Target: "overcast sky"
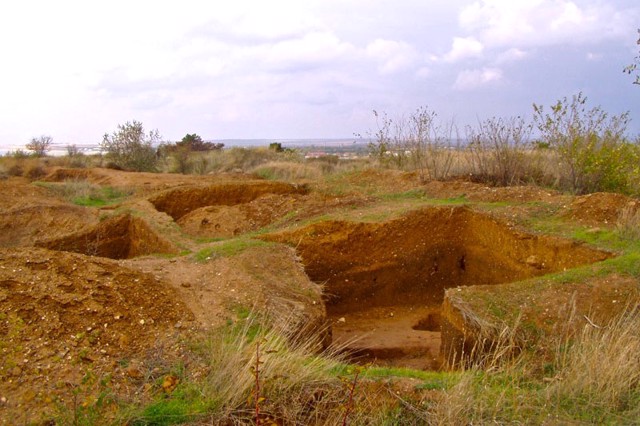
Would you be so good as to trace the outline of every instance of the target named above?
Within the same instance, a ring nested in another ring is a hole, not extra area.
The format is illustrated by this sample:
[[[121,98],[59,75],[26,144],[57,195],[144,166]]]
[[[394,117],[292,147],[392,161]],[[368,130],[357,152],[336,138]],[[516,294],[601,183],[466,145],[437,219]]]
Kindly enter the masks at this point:
[[[460,128],[492,116],[531,115],[532,103],[548,105],[560,98],[583,91],[592,106],[599,105],[612,114],[631,111],[631,135],[640,133],[640,88],[622,70],[638,54],[637,29],[640,25],[640,3],[636,0],[601,1],[595,0],[396,0],[188,1],[20,1],[4,2],[0,16],[0,147],[21,147],[33,136],[51,135],[57,144],[99,143],[104,133],[129,120],[141,120],[147,129],[157,128],[166,140],[179,140],[187,133],[196,133],[206,139],[247,138],[342,138],[376,128],[372,110],[385,111],[392,115],[407,113],[426,105],[444,119],[454,119]]]

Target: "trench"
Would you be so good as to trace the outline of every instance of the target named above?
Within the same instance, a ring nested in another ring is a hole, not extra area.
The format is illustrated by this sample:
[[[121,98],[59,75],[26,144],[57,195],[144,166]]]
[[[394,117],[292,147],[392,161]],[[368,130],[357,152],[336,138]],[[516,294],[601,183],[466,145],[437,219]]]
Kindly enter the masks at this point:
[[[153,196],[149,200],[157,210],[168,214],[176,221],[188,214],[203,207],[222,205],[231,206],[250,202],[263,195],[270,194],[304,194],[309,190],[305,187],[282,182],[270,181],[251,181],[247,182],[230,182],[204,186],[190,186],[171,189]]]
[[[107,219],[94,226],[79,232],[57,238],[36,242],[35,246],[61,251],[73,252],[93,256],[97,256],[115,259],[128,259],[151,254],[174,254],[178,252],[177,248],[157,233],[142,219],[128,214],[124,214]]]
[[[315,282],[325,284],[324,299],[336,346],[343,347],[359,361],[423,369],[437,369],[441,364],[441,308],[445,289],[459,286],[488,285],[517,281],[606,259],[610,255],[575,242],[547,236],[527,234],[513,229],[490,217],[465,207],[434,207],[411,212],[402,217],[382,223],[368,223],[341,221],[320,222],[294,231],[268,235],[267,239],[288,243],[296,247],[301,257],[307,274]]]

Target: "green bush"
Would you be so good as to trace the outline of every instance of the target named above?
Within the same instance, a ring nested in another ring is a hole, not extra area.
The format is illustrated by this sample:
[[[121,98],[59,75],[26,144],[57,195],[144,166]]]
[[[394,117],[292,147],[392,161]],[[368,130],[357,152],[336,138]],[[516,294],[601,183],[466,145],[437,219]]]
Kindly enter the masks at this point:
[[[123,125],[118,125],[118,129],[110,135],[105,133],[101,146],[101,151],[105,153],[108,161],[116,166],[127,170],[140,171],[156,171],[157,161],[156,149],[152,146],[160,141],[160,136],[158,130],[153,130],[145,133],[142,123],[138,122],[134,120]]]
[[[633,183],[639,175],[638,164],[639,154],[638,145],[630,143],[626,138],[626,130],[629,119],[629,113],[610,116],[598,106],[587,110],[586,104],[587,98],[580,93],[569,100],[565,98],[552,105],[550,113],[546,113],[543,106],[534,104],[534,120],[544,142],[557,152],[560,163],[559,183],[561,188],[579,194],[601,191],[611,191],[627,193],[633,192]]]

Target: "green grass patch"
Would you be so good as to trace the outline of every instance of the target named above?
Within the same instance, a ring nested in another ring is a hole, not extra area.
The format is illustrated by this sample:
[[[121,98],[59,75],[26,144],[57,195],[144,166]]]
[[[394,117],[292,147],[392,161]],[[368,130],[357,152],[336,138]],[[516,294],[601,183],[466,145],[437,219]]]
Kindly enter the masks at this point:
[[[132,194],[133,190],[126,190],[109,186],[99,186],[83,180],[68,180],[61,183],[45,182],[34,182],[34,185],[48,189],[64,199],[77,205],[89,207],[101,207],[119,202]]]
[[[204,262],[215,258],[224,257],[228,257],[236,255],[250,248],[267,246],[273,244],[273,243],[260,240],[248,239],[235,239],[231,240],[227,240],[213,246],[208,247],[197,252],[193,258],[198,262]]]

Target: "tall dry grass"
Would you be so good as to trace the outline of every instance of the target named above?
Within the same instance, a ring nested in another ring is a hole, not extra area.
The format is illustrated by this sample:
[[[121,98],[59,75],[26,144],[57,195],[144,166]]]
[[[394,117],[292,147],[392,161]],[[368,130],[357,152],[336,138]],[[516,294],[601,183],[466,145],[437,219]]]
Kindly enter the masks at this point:
[[[524,351],[515,357],[505,356],[519,351],[519,346],[514,347],[510,336],[514,331],[506,332],[502,341],[497,343],[495,352],[466,370],[457,384],[445,392],[430,411],[430,423],[440,425],[493,424],[515,423],[526,424],[635,424],[640,415],[640,308],[632,304],[625,312],[604,326],[584,320],[584,326],[579,333],[568,332],[558,337],[555,346],[555,357],[550,361],[532,350]]]
[[[280,424],[330,425],[341,424],[346,419],[348,424],[372,424],[383,418],[386,412],[378,409],[381,405],[375,393],[363,391],[360,384],[356,384],[354,405],[356,409],[349,413],[345,411],[349,395],[344,383],[338,378],[342,374],[348,374],[341,348],[332,348],[318,354],[319,340],[308,335],[296,334],[283,322],[281,327],[265,329],[252,314],[247,319],[199,343],[198,352],[204,355],[208,373],[198,391],[208,401],[210,424],[255,424],[256,396],[260,396],[259,409],[261,419],[274,419]],[[256,370],[259,370],[259,395],[256,395]]]
[[[621,210],[616,223],[616,228],[620,236],[625,239],[640,241],[640,206],[634,205],[627,206]]]

